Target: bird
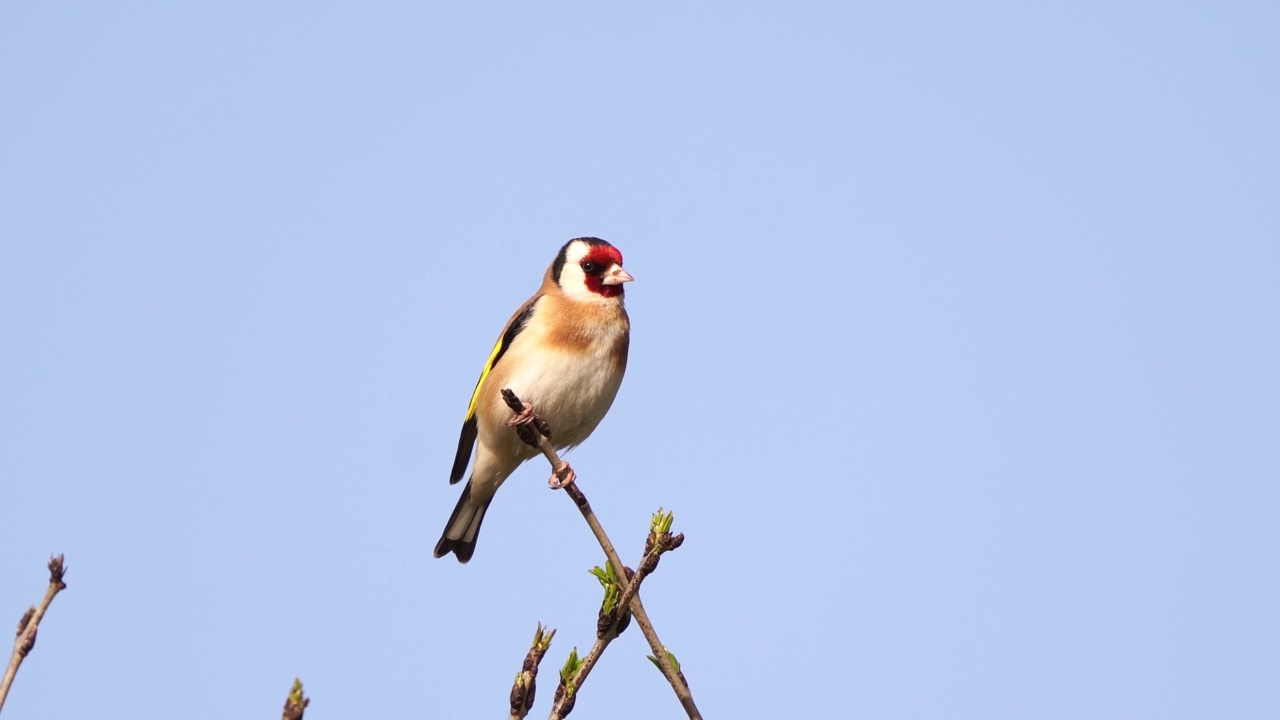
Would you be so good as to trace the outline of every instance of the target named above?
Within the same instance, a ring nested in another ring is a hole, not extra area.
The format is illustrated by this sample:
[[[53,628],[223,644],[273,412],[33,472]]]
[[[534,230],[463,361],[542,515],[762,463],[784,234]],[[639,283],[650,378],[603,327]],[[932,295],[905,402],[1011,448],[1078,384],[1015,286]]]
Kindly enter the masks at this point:
[[[485,514],[499,487],[524,462],[540,452],[521,441],[511,426],[532,421],[535,413],[549,424],[556,449],[569,449],[585,441],[609,411],[625,374],[630,340],[630,321],[624,306],[624,284],[635,280],[623,267],[622,253],[606,240],[582,236],[564,243],[545,273],[539,290],[516,310],[502,330],[477,381],[463,423],[449,481],[452,485],[462,480],[470,461],[470,476],[433,552],[436,559],[452,553],[461,564],[471,560]],[[553,472],[551,483],[555,488],[573,482],[574,471],[566,465]],[[523,411],[514,415],[500,393],[509,387],[523,403]]]

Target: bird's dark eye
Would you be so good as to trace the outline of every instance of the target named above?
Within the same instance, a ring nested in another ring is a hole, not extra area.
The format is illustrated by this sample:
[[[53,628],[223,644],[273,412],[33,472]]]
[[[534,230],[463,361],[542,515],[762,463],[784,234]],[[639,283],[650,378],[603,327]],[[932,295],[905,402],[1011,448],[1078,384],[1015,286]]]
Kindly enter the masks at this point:
[[[590,261],[583,261],[580,266],[585,274],[594,274],[602,269],[597,263]]]

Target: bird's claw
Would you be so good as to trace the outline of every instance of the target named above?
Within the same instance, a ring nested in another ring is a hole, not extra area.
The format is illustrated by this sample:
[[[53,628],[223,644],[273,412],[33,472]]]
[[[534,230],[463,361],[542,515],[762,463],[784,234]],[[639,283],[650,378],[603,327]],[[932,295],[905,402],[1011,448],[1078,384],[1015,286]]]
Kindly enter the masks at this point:
[[[573,483],[576,479],[576,473],[568,463],[563,463],[560,467],[554,470],[548,484],[553,489],[561,489]]]
[[[522,425],[527,425],[533,422],[536,416],[533,405],[527,402],[522,402],[522,408],[519,412],[514,414],[507,422],[508,427],[514,427]]]

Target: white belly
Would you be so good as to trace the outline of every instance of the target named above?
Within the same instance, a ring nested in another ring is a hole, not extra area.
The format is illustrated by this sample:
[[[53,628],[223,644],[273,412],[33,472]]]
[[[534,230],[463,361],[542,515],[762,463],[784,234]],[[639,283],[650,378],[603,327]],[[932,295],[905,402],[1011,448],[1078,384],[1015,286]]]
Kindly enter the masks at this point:
[[[619,389],[622,378],[610,356],[612,342],[595,342],[587,353],[542,352],[537,359],[521,362],[508,379],[507,385],[524,401],[533,404],[536,412],[550,424],[554,443],[559,448],[575,446],[587,438],[607,413]]]

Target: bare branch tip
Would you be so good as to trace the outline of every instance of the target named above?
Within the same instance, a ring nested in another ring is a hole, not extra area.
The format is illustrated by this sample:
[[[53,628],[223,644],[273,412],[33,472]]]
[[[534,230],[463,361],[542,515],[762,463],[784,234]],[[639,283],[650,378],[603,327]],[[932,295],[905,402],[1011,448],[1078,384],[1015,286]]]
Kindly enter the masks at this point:
[[[67,569],[65,565],[65,554],[60,554],[55,556],[51,555],[48,567],[50,574],[50,580],[51,584],[58,585],[60,589],[65,588],[64,577]]]
[[[501,391],[501,395],[508,406],[512,411],[518,413],[523,411],[523,404],[513,391],[508,388],[503,388]]]

